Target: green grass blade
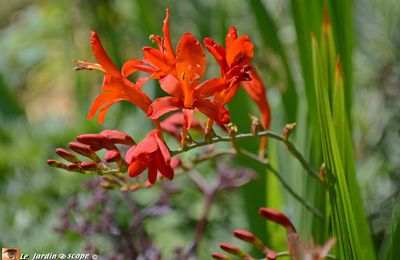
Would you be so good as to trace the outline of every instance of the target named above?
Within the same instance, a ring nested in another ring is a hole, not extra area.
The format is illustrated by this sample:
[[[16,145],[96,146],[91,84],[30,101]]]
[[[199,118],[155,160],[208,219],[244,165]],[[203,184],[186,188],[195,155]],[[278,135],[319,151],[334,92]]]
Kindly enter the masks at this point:
[[[347,87],[344,89],[345,95],[345,102],[346,106],[347,116],[350,117],[352,99],[353,81],[353,75],[352,58],[353,46],[354,42],[353,35],[354,28],[353,23],[353,1],[349,0],[336,0],[334,1],[327,1],[329,5],[329,13],[332,21],[332,26],[335,37],[335,43],[342,62],[342,66],[344,85]]]
[[[369,232],[364,230],[368,230],[368,225],[365,225],[366,221],[362,207],[356,203],[351,202],[356,198],[355,194],[359,193],[359,189],[354,174],[350,172],[346,172],[345,166],[348,158],[342,157],[338,140],[344,138],[345,134],[338,136],[335,130],[329,99],[329,87],[327,75],[323,70],[328,68],[327,64],[322,64],[324,60],[318,46],[316,38],[312,36],[312,51],[317,109],[321,133],[321,140],[324,160],[326,164],[328,189],[329,193],[332,211],[332,224],[334,235],[339,239],[336,247],[338,259],[375,259],[375,254],[370,237],[366,236]],[[346,117],[343,106],[341,111],[337,108],[335,110],[343,113],[334,118]],[[351,142],[345,139],[345,146],[352,146]],[[354,180],[348,181],[350,175],[353,175]],[[336,95],[339,100],[341,95]]]

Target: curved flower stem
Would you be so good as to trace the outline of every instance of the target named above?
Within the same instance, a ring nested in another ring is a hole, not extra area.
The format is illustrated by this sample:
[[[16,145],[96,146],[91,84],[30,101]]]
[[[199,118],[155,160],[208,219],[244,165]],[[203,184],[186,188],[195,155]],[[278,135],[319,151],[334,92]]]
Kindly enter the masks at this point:
[[[272,167],[268,160],[261,158],[260,158],[256,155],[246,150],[242,149],[237,149],[237,153],[247,157],[265,166],[278,180],[287,191],[306,208],[311,212],[318,218],[322,220],[323,218],[323,214],[309,202],[301,197],[301,196],[294,191],[290,186],[282,177],[276,169]]]
[[[211,138],[209,140],[202,142],[195,142],[187,145],[178,150],[171,152],[171,155],[176,155],[189,150],[199,147],[206,146],[210,144],[221,142],[230,142],[238,140],[244,140],[253,138],[258,137],[267,136],[271,138],[282,142],[290,153],[297,159],[309,175],[320,182],[323,181],[319,175],[308,163],[294,145],[293,143],[283,136],[268,130],[264,131],[261,131],[254,134],[250,133],[238,134],[234,136],[230,136],[222,137],[219,136]]]

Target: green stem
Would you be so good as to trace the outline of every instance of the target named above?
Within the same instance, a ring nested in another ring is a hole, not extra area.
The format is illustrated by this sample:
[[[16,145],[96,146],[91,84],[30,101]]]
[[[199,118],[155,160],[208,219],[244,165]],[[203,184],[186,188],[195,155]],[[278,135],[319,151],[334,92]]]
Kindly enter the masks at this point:
[[[271,138],[282,142],[290,153],[297,159],[309,175],[320,182],[323,182],[319,175],[308,163],[294,145],[291,141],[281,135],[268,130],[264,131],[260,131],[255,134],[250,133],[238,134],[234,136],[227,136],[223,137],[217,136],[203,142],[196,142],[186,145],[180,149],[175,151],[172,151],[171,154],[173,156],[184,152],[190,150],[200,147],[205,146],[216,143],[223,142],[230,142],[238,140],[243,140],[250,139],[255,137],[259,137],[266,136]]]
[[[322,220],[323,220],[323,214],[309,202],[301,197],[301,196],[294,191],[290,186],[282,177],[276,169],[271,166],[268,160],[261,158],[260,158],[256,155],[248,151],[241,149],[236,151],[239,152],[237,153],[247,157],[265,166],[278,180],[285,189],[297,200],[307,209],[311,212],[318,218]]]

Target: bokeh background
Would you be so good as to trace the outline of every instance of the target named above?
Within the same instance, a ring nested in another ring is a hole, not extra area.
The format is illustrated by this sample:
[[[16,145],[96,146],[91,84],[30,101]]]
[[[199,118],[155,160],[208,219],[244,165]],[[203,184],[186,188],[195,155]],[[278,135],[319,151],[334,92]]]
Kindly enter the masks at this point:
[[[54,157],[54,148],[63,147],[77,135],[112,128],[124,130],[135,136],[143,136],[151,126],[130,104],[119,104],[113,107],[107,115],[105,124],[100,127],[95,120],[87,121],[86,116],[91,103],[99,90],[102,74],[95,72],[72,71],[75,59],[94,61],[90,46],[90,31],[95,30],[100,36],[107,51],[118,67],[127,59],[141,57],[141,48],[151,44],[148,38],[150,34],[160,34],[166,6],[171,8],[171,24],[172,40],[175,44],[182,33],[189,31],[200,39],[211,36],[221,43],[230,24],[235,25],[240,34],[249,34],[256,47],[255,62],[268,88],[268,94],[272,109],[272,130],[280,131],[288,120],[284,112],[281,94],[285,81],[280,73],[282,65],[278,54],[266,44],[251,1],[213,1],[101,0],[0,0],[0,246],[21,247],[23,253],[44,252],[83,252],[88,239],[75,233],[59,234],[53,230],[60,222],[59,212],[73,196],[90,196],[91,191],[83,188],[85,182],[93,177],[65,172],[48,167],[45,160]],[[353,63],[352,122],[358,177],[368,218],[378,251],[393,228],[393,220],[398,220],[400,179],[400,2],[395,0],[357,0],[353,2],[351,30],[353,37],[352,59]],[[195,221],[199,216],[202,200],[201,196],[189,188],[176,198],[176,210],[167,216],[146,222],[156,243],[169,254],[175,245],[186,246],[192,235]],[[284,47],[299,99],[299,110],[307,110],[298,50],[298,44],[290,1],[266,0],[263,4],[275,22],[278,35]],[[249,225],[243,209],[245,204],[238,193],[233,196],[221,197],[211,213],[212,222],[202,248],[204,258],[218,247],[218,242],[231,240],[229,232],[236,227],[245,228]],[[143,204],[154,199],[156,191],[146,191],[135,198]],[[107,239],[91,238],[106,250],[113,247]],[[120,202],[120,194],[113,194],[111,200],[124,212],[125,206]],[[208,74],[218,73],[215,63],[208,62]],[[158,93],[151,83],[147,90],[154,98]],[[306,121],[300,111],[296,121],[298,125]],[[295,215],[296,207],[284,206],[290,214]],[[205,166],[205,173],[216,169],[214,165]],[[305,146],[299,135],[297,145]],[[124,217],[129,218],[129,212],[125,212]],[[178,180],[184,185],[186,180]]]

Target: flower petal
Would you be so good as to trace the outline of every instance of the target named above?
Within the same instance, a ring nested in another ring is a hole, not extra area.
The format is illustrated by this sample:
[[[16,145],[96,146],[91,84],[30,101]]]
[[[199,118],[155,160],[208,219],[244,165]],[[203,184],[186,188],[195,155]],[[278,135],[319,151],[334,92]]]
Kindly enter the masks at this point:
[[[260,112],[261,116],[261,122],[264,129],[267,130],[270,128],[271,114],[269,103],[266,94],[266,90],[264,85],[262,81],[256,71],[253,69],[249,72],[252,79],[251,81],[246,81],[241,83],[242,86],[251,98],[256,104]]]
[[[154,130],[152,131],[157,131],[155,137],[160,152],[161,152],[163,160],[166,163],[164,164],[169,164],[171,159],[170,152],[167,146],[164,141],[161,137],[161,132],[158,130]]]
[[[173,97],[163,97],[155,100],[149,107],[147,114],[148,117],[152,119],[157,119],[161,116],[167,113],[178,109],[181,107],[181,103],[179,98]]]
[[[122,70],[122,74],[125,78],[126,77],[139,70],[143,71],[143,68],[149,68],[149,71],[145,71],[152,73],[154,70],[152,68],[145,65],[144,65],[143,61],[133,59],[126,61],[123,65]]]
[[[189,33],[185,33],[181,38],[178,44],[176,52],[176,69],[178,78],[188,83],[189,86],[196,86],[199,81],[203,75],[205,71],[206,65],[206,60],[204,51],[200,43],[193,35]]]
[[[146,160],[138,159],[134,161],[130,164],[128,168],[128,172],[129,176],[134,177],[138,176],[141,173],[146,169],[147,165],[148,164]]]
[[[144,58],[145,62],[146,62],[157,68],[161,71],[165,73],[165,75],[167,74],[173,69],[169,62],[168,57],[163,54],[160,50],[150,47],[144,47],[143,50]]]
[[[105,51],[100,40],[100,39],[96,33],[92,31],[91,34],[91,42],[92,50],[96,59],[106,72],[117,78],[122,77],[122,75],[118,69],[115,65],[111,60]]]
[[[183,109],[184,124],[183,127],[184,129],[188,130],[190,129],[194,118],[193,115],[194,110],[192,109]]]
[[[152,184],[154,184],[156,182],[157,178],[157,170],[156,165],[153,165],[157,162],[154,161],[152,162],[148,165],[148,181]]]
[[[154,161],[156,165],[157,168],[162,175],[170,180],[172,180],[174,176],[174,172],[170,164],[170,162],[166,164],[163,160],[162,156],[160,151],[159,151],[155,153]]]
[[[227,46],[226,53],[227,53],[226,58],[227,63],[229,67],[232,67],[236,65],[243,65],[248,64],[250,63],[254,53],[254,48],[253,43],[252,43],[247,35],[243,35],[237,39],[232,42],[228,48]]]
[[[204,44],[208,51],[212,54],[214,58],[218,63],[220,67],[221,76],[224,76],[225,72],[228,70],[225,57],[226,57],[226,53],[224,48],[220,45],[215,43],[215,41],[211,38],[205,38],[203,41]]]
[[[198,100],[196,104],[196,108],[201,112],[209,117],[219,123],[226,124],[230,122],[230,116],[229,111],[224,108],[223,106],[219,106],[216,104],[208,100],[204,99],[200,100]]]
[[[226,49],[230,48],[230,47],[234,41],[238,38],[237,33],[237,31],[235,27],[234,26],[230,26],[230,27],[225,38],[225,47]]]
[[[125,157],[125,161],[129,164],[130,164],[136,159],[133,157],[133,153],[136,148],[137,145],[134,145],[130,147],[127,151]]]
[[[131,156],[135,159],[142,155],[149,155],[154,152],[158,149],[158,144],[156,138],[157,133],[154,131],[159,131],[157,130],[153,130],[140,142],[132,152]]]
[[[180,81],[175,78],[174,76],[170,74],[159,80],[160,86],[164,91],[171,95],[175,97],[183,97],[182,89],[182,85]]]
[[[170,11],[168,7],[166,10],[166,17],[163,23],[163,32],[164,36],[163,40],[165,49],[169,58],[171,63],[174,61],[175,61],[175,54],[172,45],[170,36],[169,23]]]
[[[196,88],[196,92],[197,98],[204,98],[212,96],[221,91],[229,86],[229,83],[224,80],[225,79],[217,78],[213,78],[204,82],[198,86]]]

